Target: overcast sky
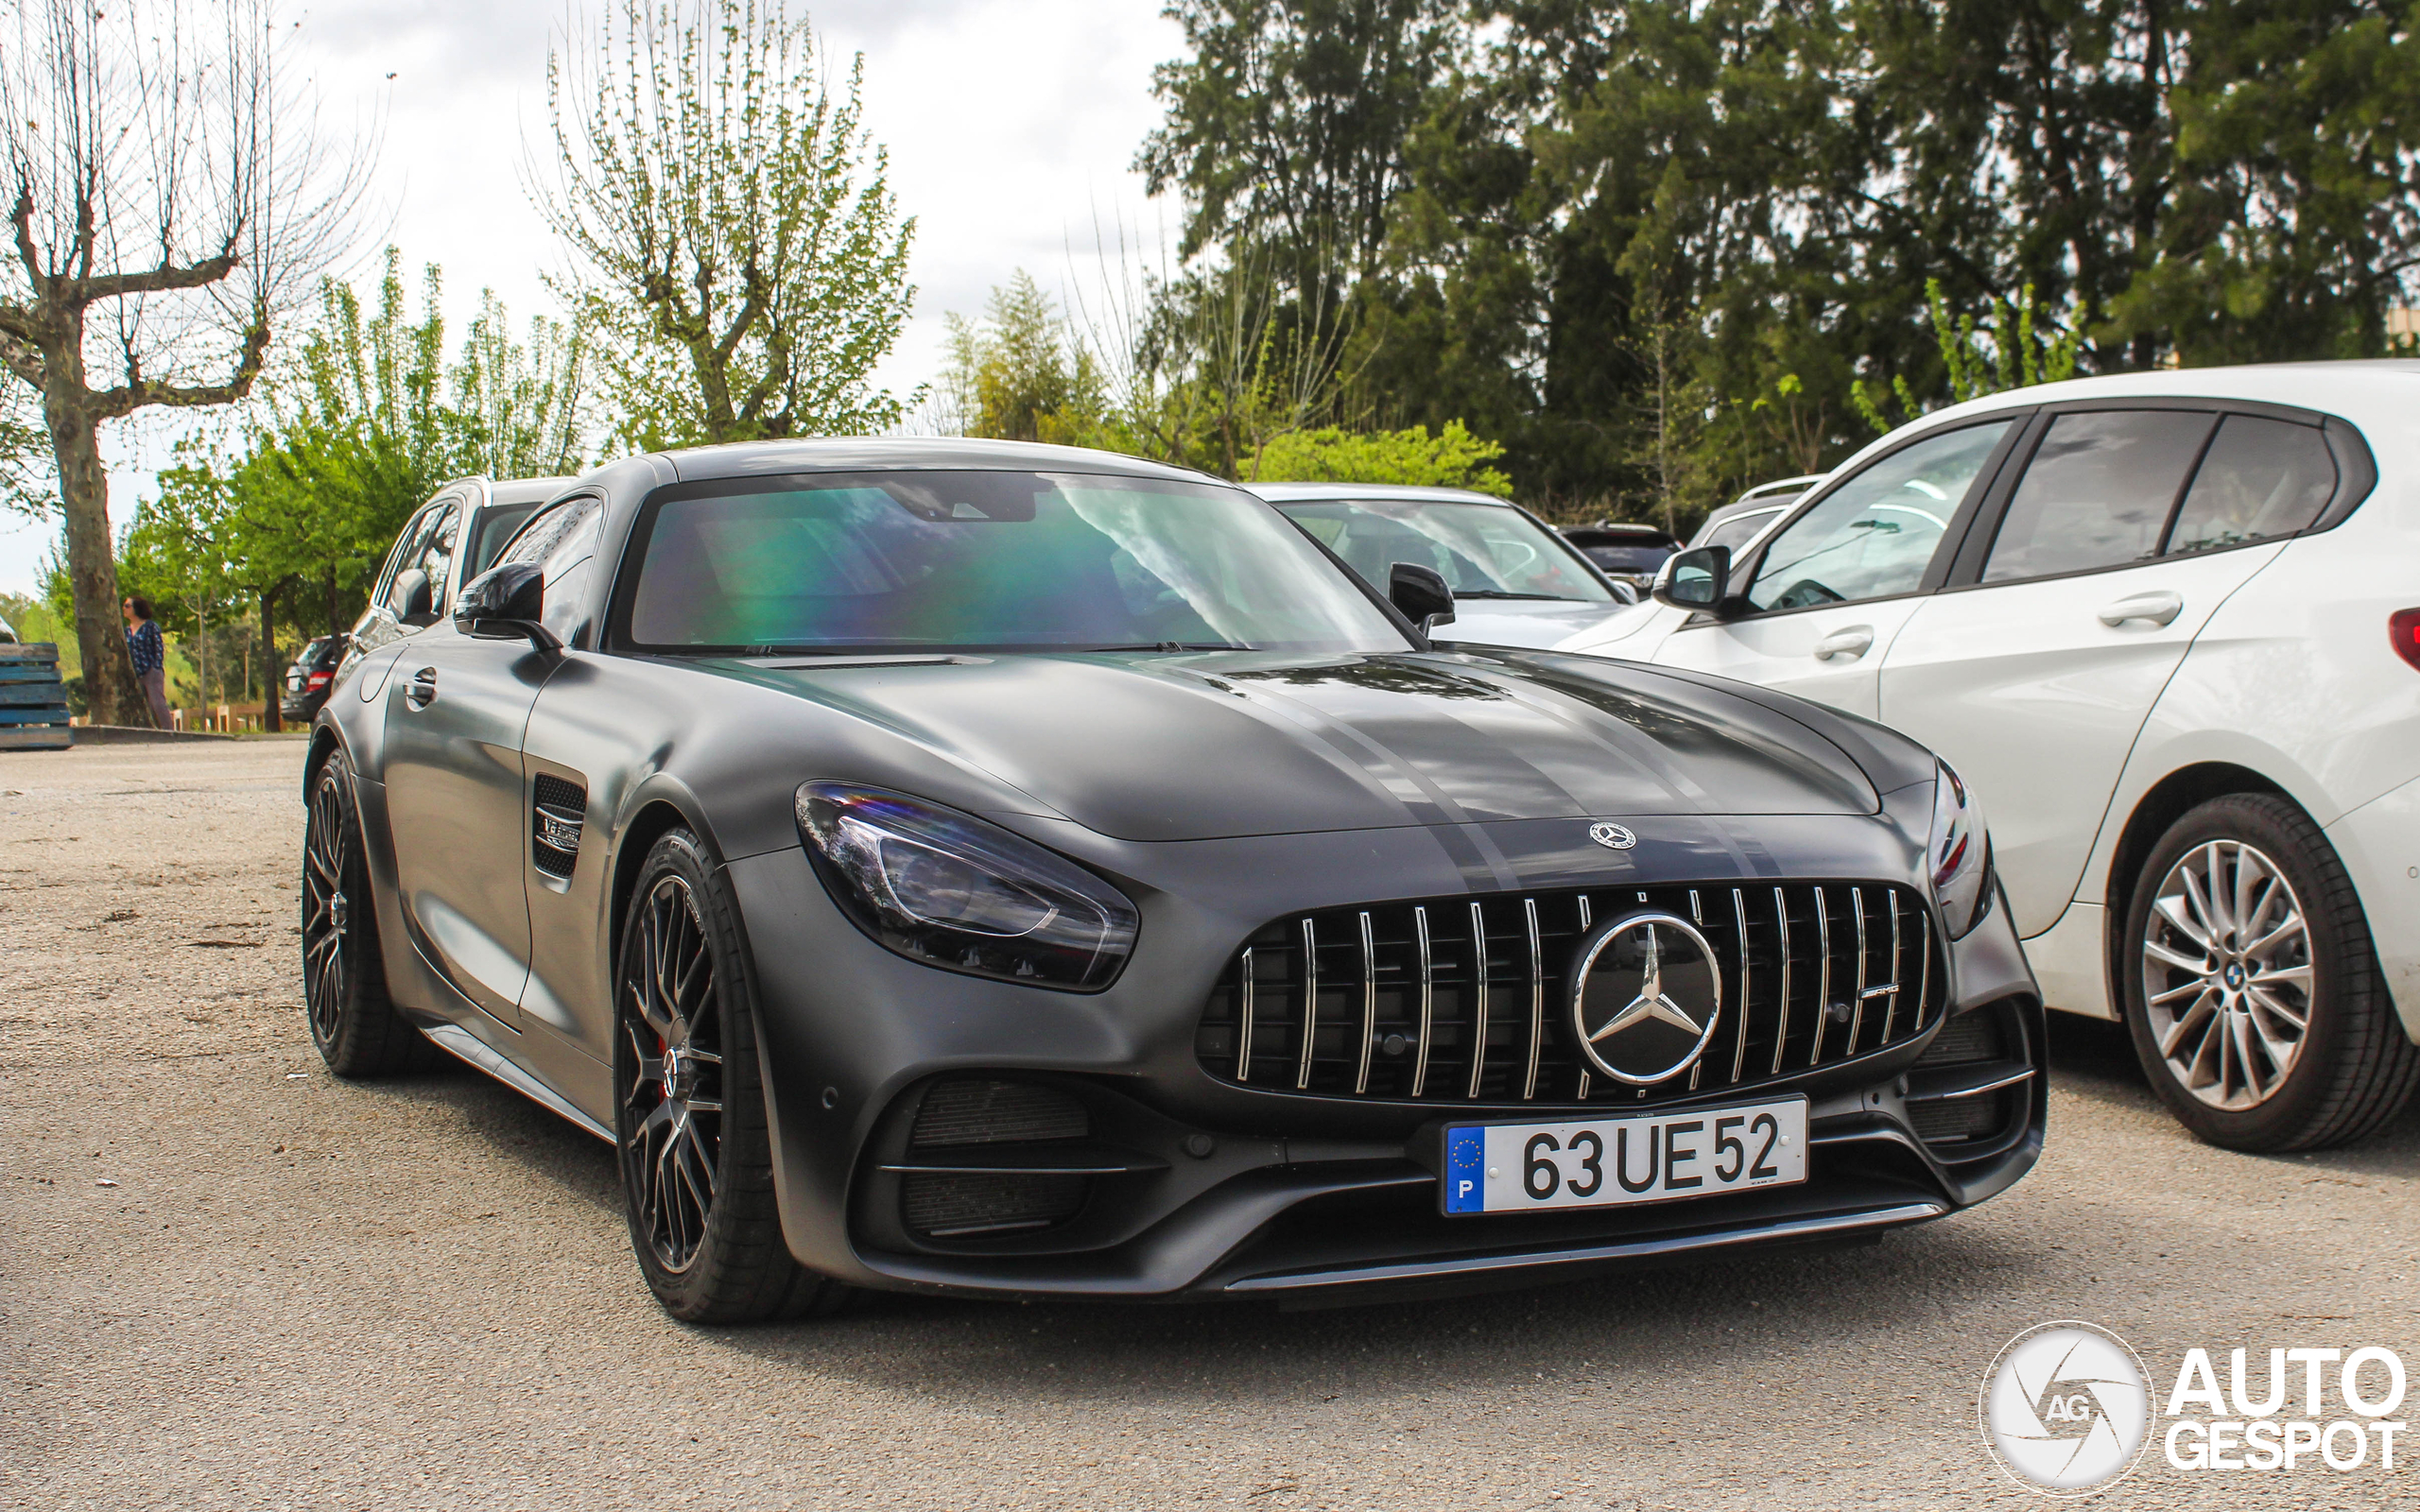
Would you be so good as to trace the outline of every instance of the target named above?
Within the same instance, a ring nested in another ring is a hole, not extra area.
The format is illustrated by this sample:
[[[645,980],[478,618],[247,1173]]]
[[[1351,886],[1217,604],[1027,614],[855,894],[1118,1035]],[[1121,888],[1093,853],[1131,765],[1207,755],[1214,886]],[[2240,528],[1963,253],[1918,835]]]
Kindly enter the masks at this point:
[[[943,312],[977,312],[991,287],[1022,266],[1053,290],[1092,280],[1095,226],[1125,222],[1151,239],[1175,235],[1175,208],[1149,203],[1128,164],[1158,115],[1149,89],[1151,66],[1179,53],[1181,34],[1159,15],[1160,0],[823,0],[810,14],[836,67],[863,53],[868,125],[890,151],[892,183],[904,211],[918,220],[910,271],[918,292],[910,326],[879,377],[901,393],[928,379],[938,366]],[[321,0],[293,9],[328,124],[379,116],[384,131],[375,177],[380,216],[412,268],[433,260],[444,268],[450,345],[456,342],[482,286],[495,287],[519,319],[545,305],[538,275],[556,261],[554,244],[521,190],[523,146],[544,139],[544,62],[571,13],[561,0]],[[115,519],[128,518],[165,444],[158,423],[103,434]],[[28,592],[55,532],[0,514],[0,591]],[[378,240],[358,249],[355,279],[372,277]],[[1071,276],[1069,245],[1082,249]]]

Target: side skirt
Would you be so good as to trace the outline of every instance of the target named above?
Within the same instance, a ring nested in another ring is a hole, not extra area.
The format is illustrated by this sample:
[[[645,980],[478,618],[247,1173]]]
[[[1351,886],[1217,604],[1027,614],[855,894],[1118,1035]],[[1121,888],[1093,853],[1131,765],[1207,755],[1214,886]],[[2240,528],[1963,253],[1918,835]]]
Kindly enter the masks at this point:
[[[508,1086],[609,1144],[614,1143],[614,1132],[555,1091],[551,1087],[456,1023],[423,1025],[423,1032],[440,1048]]]

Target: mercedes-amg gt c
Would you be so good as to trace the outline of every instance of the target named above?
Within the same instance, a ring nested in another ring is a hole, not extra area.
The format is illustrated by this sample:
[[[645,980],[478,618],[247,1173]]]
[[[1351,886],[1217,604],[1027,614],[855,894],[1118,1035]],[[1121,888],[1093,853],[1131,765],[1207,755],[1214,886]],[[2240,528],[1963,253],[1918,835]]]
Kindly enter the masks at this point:
[[[1001,1297],[1355,1296],[1545,1277],[1767,1244],[1838,1242],[1943,1215],[2007,1188],[2037,1159],[2046,1101],[2039,1000],[1994,884],[1981,817],[1956,777],[1915,744],[1856,717],[1716,679],[1581,656],[1455,648],[1444,583],[1407,564],[1380,595],[1264,501],[1197,473],[1085,451],[983,442],[821,441],[726,447],[622,460],[564,487],[438,621],[353,658],[316,725],[308,769],[302,924],[310,1027],[331,1068],[356,1076],[420,1064],[440,1046],[616,1144],[635,1255],[657,1297],[683,1319],[733,1321],[813,1311],[861,1286]]]

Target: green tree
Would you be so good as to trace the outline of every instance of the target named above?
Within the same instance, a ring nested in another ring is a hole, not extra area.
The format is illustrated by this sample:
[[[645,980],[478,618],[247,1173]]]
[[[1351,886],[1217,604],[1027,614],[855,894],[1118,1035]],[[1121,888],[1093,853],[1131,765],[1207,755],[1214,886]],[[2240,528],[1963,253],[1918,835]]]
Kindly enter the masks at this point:
[[[1478,439],[1457,420],[1432,437],[1425,425],[1393,432],[1353,433],[1335,428],[1294,432],[1274,438],[1258,453],[1251,478],[1259,481],[1328,481],[1464,488],[1510,498],[1512,480],[1489,464],[1504,453],[1501,444]]]
[[[1100,378],[1087,351],[1072,347],[1058,309],[1028,273],[1019,268],[1006,284],[994,288],[980,323],[952,313],[945,318],[950,358],[942,379],[942,391],[956,412],[955,428],[963,435],[996,438],[1081,443],[1098,432],[1104,403]]]
[[[1991,325],[1980,329],[1972,313],[1951,318],[1939,280],[1927,282],[1926,304],[1947,380],[1949,403],[1958,403],[2014,388],[2073,378],[2082,344],[2079,333],[2047,328],[2031,284],[2026,285],[2017,301],[1993,300]],[[1852,406],[1876,434],[1886,433],[1927,411],[1902,377],[1895,380],[1889,392],[1876,395],[1862,381],[1851,387]],[[1897,400],[1897,414],[1891,413],[1893,397]]]
[[[452,422],[468,432],[468,470],[497,479],[562,475],[577,472],[584,461],[589,421],[588,369],[591,357],[588,333],[577,318],[566,321],[533,316],[527,346],[512,340],[510,314],[493,289],[487,289],[448,380],[453,398]]]
[[[623,439],[645,448],[799,435],[874,433],[897,422],[906,404],[871,383],[871,371],[895,342],[913,298],[906,269],[914,223],[901,218],[888,182],[888,156],[862,125],[862,57],[837,98],[804,16],[790,19],[783,0],[620,0],[570,58],[550,53],[547,77],[555,173],[532,197],[575,260],[576,302],[596,335],[595,358]]]

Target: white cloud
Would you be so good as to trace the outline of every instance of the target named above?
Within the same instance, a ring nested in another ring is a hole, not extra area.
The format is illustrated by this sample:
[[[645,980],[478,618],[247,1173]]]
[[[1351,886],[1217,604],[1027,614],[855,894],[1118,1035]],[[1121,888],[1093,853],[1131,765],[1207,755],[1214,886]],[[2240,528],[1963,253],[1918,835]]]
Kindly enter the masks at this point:
[[[1152,0],[836,0],[810,9],[834,68],[863,52],[868,126],[890,152],[892,187],[918,225],[910,275],[920,289],[911,323],[879,378],[903,393],[930,378],[939,364],[943,312],[978,310],[991,287],[1021,266],[1050,287],[1073,276],[1089,284],[1096,219],[1155,226],[1174,212],[1143,208],[1142,185],[1129,164],[1159,113],[1149,89],[1151,66],[1178,52],[1182,38]],[[519,317],[544,307],[540,271],[559,265],[554,241],[522,190],[525,147],[544,147],[545,59],[572,13],[558,0],[317,0],[299,15],[301,50],[329,125],[381,121],[381,147],[374,181],[386,215],[354,256],[354,276],[369,274],[384,239],[399,245],[412,268],[432,261],[443,266],[449,317],[458,334],[481,287],[494,287]],[[173,427],[144,423],[103,438],[112,465],[112,511],[123,519],[161,458]],[[0,590],[29,589],[52,533],[0,516]]]

